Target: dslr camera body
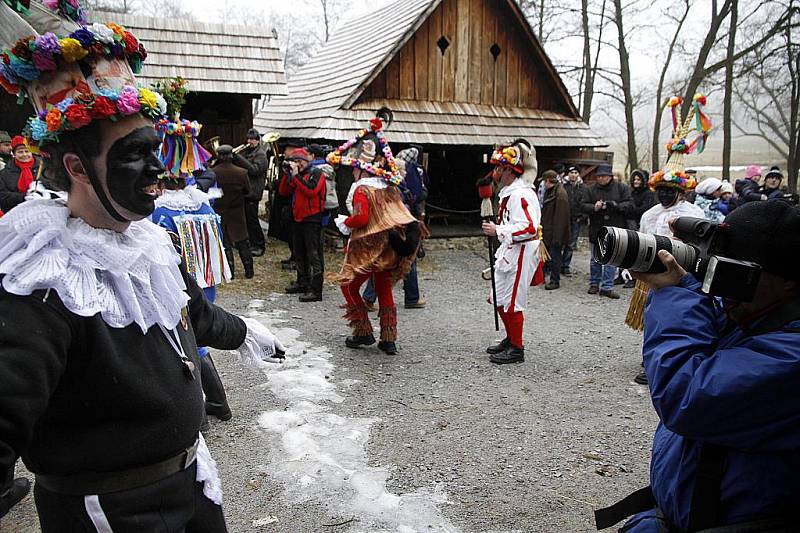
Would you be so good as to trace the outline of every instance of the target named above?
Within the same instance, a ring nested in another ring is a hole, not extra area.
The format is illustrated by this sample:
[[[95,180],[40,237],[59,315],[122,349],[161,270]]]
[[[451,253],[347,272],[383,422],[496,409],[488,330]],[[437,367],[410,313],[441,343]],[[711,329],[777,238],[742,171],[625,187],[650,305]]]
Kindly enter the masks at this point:
[[[677,240],[662,236],[652,235],[615,227],[601,227],[595,246],[595,255],[600,263],[643,273],[661,273],[667,270],[656,255],[661,250],[667,250],[684,269],[702,281],[702,291],[707,294],[739,302],[748,302],[753,299],[760,278],[761,266],[756,263],[735,259],[736,250],[730,250],[727,236],[729,229],[726,225],[695,217],[679,217],[672,222],[672,230]]]

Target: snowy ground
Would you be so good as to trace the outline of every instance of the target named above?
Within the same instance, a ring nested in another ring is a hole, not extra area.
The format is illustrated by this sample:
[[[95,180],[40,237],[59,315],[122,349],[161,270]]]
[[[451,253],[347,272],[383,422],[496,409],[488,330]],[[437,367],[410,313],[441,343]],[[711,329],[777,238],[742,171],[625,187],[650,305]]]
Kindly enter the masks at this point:
[[[288,362],[255,371],[224,352],[213,355],[228,391],[235,419],[225,423],[214,421],[206,439],[219,465],[225,493],[225,508],[230,531],[299,532],[511,532],[592,531],[592,509],[610,503],[647,484],[650,439],[656,422],[645,388],[631,382],[638,368],[639,336],[622,325],[628,298],[617,301],[586,295],[588,260],[584,254],[576,257],[577,276],[562,280],[562,290],[531,289],[525,329],[526,363],[499,367],[489,364],[483,349],[496,339],[489,306],[484,303],[489,286],[478,277],[486,261],[480,251],[431,251],[425,261],[438,266],[421,274],[420,284],[429,306],[424,310],[399,310],[400,354],[388,357],[375,349],[349,350],[342,345],[347,332],[338,307],[342,298],[334,286],[326,287],[324,302],[303,305],[289,295],[226,293],[219,302],[228,309],[260,318],[289,346]],[[38,531],[30,497],[1,522],[0,531]]]

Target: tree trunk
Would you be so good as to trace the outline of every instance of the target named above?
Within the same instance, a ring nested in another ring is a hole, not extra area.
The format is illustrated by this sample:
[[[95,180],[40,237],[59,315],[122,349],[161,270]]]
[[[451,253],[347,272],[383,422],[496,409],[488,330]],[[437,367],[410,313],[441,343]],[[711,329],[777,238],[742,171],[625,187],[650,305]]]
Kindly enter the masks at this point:
[[[615,21],[618,32],[618,45],[621,83],[623,91],[627,137],[628,159],[628,170],[632,171],[639,168],[636,139],[636,133],[634,123],[634,105],[632,93],[629,57],[626,45],[623,24],[623,16],[621,0],[613,0],[615,11]]]
[[[538,36],[540,43],[543,43],[543,32],[544,22],[545,4],[545,0],[539,0],[539,5],[538,28]]]
[[[693,102],[693,98],[706,76],[706,71],[705,66],[708,58],[715,44],[717,35],[722,23],[729,13],[732,0],[723,0],[722,6],[717,11],[717,0],[712,0],[712,16],[710,25],[699,52],[688,84],[685,93],[681,113],[684,118],[686,116]]]
[[[588,6],[588,0],[581,0],[582,10],[582,26],[584,41],[583,53],[585,77],[584,78],[582,116],[583,121],[588,124],[590,120],[593,91],[593,85],[594,79],[591,74],[592,66],[590,34]]]
[[[670,43],[664,64],[662,68],[657,88],[655,116],[651,148],[651,170],[654,172],[660,169],[660,156],[662,152],[661,144],[659,142],[659,137],[663,112],[666,102],[663,93],[665,80],[674,51],[676,44],[689,11],[690,5],[687,0],[684,5],[684,10]]]
[[[789,75],[791,87],[790,115],[789,126],[790,126],[788,147],[789,155],[787,159],[787,185],[791,192],[797,193],[798,173],[800,173],[800,43],[793,42],[791,28],[785,28],[787,55],[787,68]],[[795,7],[795,1],[791,0],[790,9]]]
[[[731,10],[729,35],[727,47],[727,60],[725,80],[725,87],[723,107],[723,141],[722,164],[722,177],[723,181],[731,181],[730,173],[732,140],[732,121],[731,121],[733,90],[733,73],[736,38],[736,33],[738,21],[738,0],[732,0],[730,10]]]

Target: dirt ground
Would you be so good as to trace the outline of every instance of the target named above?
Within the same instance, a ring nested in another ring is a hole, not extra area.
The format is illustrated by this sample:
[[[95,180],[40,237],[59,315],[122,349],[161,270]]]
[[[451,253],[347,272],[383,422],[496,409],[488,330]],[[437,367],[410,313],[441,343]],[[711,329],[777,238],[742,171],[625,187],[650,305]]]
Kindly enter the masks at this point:
[[[225,509],[230,531],[297,532],[514,532],[593,531],[593,508],[610,504],[647,483],[651,436],[657,422],[645,387],[632,383],[639,366],[640,335],[622,325],[630,290],[618,301],[588,295],[588,259],[585,253],[575,254],[574,274],[556,292],[531,287],[525,325],[526,363],[499,367],[489,363],[483,349],[498,338],[486,298],[490,286],[479,278],[486,261],[483,250],[434,250],[420,264],[420,285],[428,306],[424,309],[403,309],[401,287],[394,289],[399,305],[399,354],[389,357],[373,347],[354,351],[343,347],[347,330],[341,315],[341,296],[334,284],[326,284],[323,302],[303,304],[279,291],[292,279],[277,263],[286,249],[272,243],[270,253],[258,260],[256,280],[238,280],[222,289],[217,303],[236,313],[257,316],[288,344],[288,362],[253,369],[228,352],[214,352],[214,358],[225,383],[235,418],[228,422],[213,421],[205,437],[218,464],[225,494]],[[39,532],[32,497],[28,497],[0,523],[0,531]],[[329,270],[335,269],[340,256],[334,251],[328,257]]]

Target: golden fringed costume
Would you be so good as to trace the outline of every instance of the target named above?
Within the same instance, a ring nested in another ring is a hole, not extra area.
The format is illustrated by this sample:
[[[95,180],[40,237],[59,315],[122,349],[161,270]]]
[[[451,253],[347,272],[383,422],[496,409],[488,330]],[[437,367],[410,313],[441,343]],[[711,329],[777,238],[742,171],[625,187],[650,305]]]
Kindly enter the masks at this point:
[[[391,279],[393,284],[408,273],[417,253],[402,258],[389,244],[389,231],[395,228],[401,237],[405,240],[405,225],[417,222],[403,203],[399,192],[395,186],[378,189],[364,184],[358,189],[368,197],[369,213],[367,225],[352,230],[344,262],[338,280],[342,284],[349,284],[359,275],[377,272],[388,271],[392,274]]]

